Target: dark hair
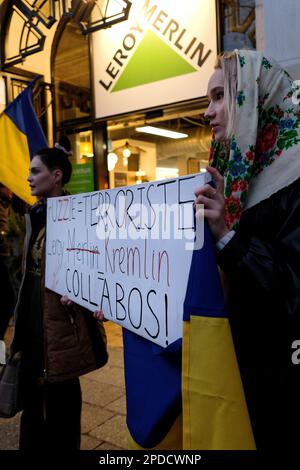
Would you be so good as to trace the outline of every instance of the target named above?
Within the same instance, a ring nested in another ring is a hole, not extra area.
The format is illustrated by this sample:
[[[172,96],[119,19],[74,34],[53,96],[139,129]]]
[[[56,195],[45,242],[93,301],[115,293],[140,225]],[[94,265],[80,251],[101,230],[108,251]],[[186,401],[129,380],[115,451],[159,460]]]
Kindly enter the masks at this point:
[[[53,170],[58,168],[62,171],[63,175],[62,180],[63,185],[69,182],[72,172],[72,166],[66,153],[62,150],[54,147],[55,148],[47,148],[41,149],[35,154],[40,158],[43,163],[49,170]]]
[[[63,147],[66,153],[70,155],[72,153],[71,144],[70,140],[69,139],[66,135],[61,135],[58,142],[59,146]],[[55,146],[57,145],[56,143]]]

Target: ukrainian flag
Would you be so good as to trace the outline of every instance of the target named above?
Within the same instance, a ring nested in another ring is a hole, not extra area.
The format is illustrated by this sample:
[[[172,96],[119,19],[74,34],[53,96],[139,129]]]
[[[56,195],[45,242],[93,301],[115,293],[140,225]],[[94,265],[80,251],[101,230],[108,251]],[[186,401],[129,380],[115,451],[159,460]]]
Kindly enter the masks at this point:
[[[232,339],[228,317],[224,307],[223,294],[215,256],[215,247],[208,227],[205,223],[204,247],[200,250],[195,250],[193,254],[184,306],[183,338],[165,348],[161,348],[123,328],[127,418],[130,449],[239,450],[255,450],[255,445]]]
[[[0,172],[0,182],[9,188],[19,197],[28,203],[33,204],[36,200],[30,193],[30,189],[27,180],[29,169],[30,161],[39,149],[47,147],[47,142],[33,107],[32,91],[32,87],[38,77],[29,84],[27,88],[20,93],[14,101],[10,103],[0,116],[0,153],[1,157]]]
[[[181,339],[166,348],[160,347],[128,330],[123,328],[124,358],[125,383],[126,387],[127,422],[129,449],[133,450],[150,449],[182,449],[182,408],[181,385]]]
[[[225,310],[222,288],[216,262],[214,242],[207,225],[205,223],[204,246],[201,250],[195,250],[193,254],[184,308],[183,337],[182,392],[183,402],[183,443],[184,449],[201,450],[255,450],[255,444],[254,440],[233,343],[228,316]]]

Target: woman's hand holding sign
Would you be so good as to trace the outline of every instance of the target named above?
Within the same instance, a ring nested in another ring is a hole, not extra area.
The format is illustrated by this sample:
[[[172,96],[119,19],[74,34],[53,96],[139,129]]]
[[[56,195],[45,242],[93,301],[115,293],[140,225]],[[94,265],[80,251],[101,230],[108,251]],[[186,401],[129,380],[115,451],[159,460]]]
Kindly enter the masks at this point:
[[[65,296],[62,296],[60,300],[63,306],[72,307],[74,303],[68,296],[64,295]],[[98,309],[94,311],[93,316],[98,320],[103,321],[107,321],[107,320],[104,316],[104,312],[100,309]]]
[[[96,310],[95,309],[93,316],[98,320],[103,321],[107,321],[107,320],[104,316],[104,312],[100,309]]]
[[[199,188],[197,188],[195,192],[196,197],[195,204],[204,204],[204,215],[208,223],[215,240],[218,241],[229,232],[225,222],[225,213],[224,190],[224,179],[216,168],[208,166],[206,169],[211,175],[216,183],[216,188],[213,188],[210,184],[205,184]]]

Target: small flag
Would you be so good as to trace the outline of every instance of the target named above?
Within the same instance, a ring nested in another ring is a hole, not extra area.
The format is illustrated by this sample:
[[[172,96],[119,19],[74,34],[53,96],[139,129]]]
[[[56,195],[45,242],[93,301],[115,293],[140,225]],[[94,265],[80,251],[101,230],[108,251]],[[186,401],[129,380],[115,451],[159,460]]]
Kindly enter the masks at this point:
[[[39,149],[47,147],[47,141],[34,110],[32,94],[32,88],[34,84],[39,77],[36,77],[7,107],[0,116],[0,156],[1,160],[0,167],[0,182],[9,188],[19,197],[28,203],[33,204],[36,200],[30,193],[30,189],[27,180],[29,172],[30,161]]]

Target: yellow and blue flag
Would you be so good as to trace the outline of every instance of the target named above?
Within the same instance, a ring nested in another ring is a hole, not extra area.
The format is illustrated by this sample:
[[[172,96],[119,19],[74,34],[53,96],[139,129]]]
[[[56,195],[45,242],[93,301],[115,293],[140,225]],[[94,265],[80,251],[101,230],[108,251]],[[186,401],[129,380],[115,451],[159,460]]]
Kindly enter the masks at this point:
[[[184,306],[183,327],[183,338],[163,349],[123,328],[127,416],[127,425],[129,433],[129,449],[237,450],[255,450],[255,444],[236,357],[227,313],[225,309],[222,289],[215,256],[215,248],[213,239],[207,225],[205,225],[204,245],[201,250],[195,250],[193,254]]]
[[[123,328],[124,358],[124,364],[126,391],[127,421],[129,449],[133,450],[148,449],[182,449],[182,409],[181,386],[181,340],[177,340],[166,348],[160,347],[128,330]]]
[[[182,370],[183,428],[183,449],[200,450],[255,450],[255,444],[233,342],[228,315],[225,309],[222,287],[216,261],[214,241],[206,223],[203,249],[194,251],[190,271],[184,307]]]
[[[47,147],[47,141],[34,110],[32,94],[32,88],[34,84],[39,77],[36,77],[7,107],[0,116],[0,153],[1,157],[0,172],[0,182],[9,188],[19,197],[28,203],[33,204],[36,200],[30,193],[30,189],[27,180],[30,162],[33,157],[39,149]]]

